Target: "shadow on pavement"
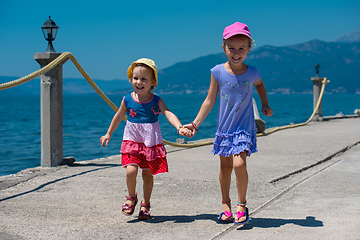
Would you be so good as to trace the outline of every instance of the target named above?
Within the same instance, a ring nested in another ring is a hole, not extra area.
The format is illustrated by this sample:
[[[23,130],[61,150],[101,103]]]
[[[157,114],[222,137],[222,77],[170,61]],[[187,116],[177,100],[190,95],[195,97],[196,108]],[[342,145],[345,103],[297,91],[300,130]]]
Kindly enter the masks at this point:
[[[277,228],[284,225],[289,224],[293,224],[304,227],[321,227],[323,226],[323,222],[319,220],[316,220],[315,217],[309,216],[307,216],[306,219],[284,219],[264,218],[251,218],[249,223],[242,226],[242,227],[238,228],[238,230],[249,230],[253,228]]]
[[[164,216],[152,216],[150,220],[143,221],[147,223],[153,223],[151,224],[158,223],[170,222],[179,223],[188,223],[193,222],[197,220],[211,220],[217,222],[218,222],[218,215],[212,214],[202,214],[198,215],[184,215]],[[130,223],[138,222],[141,220],[135,219],[127,222]]]
[[[61,181],[79,176],[89,173],[97,171],[102,170],[113,167],[115,167],[110,165],[110,166],[90,170],[86,171],[76,174],[69,176],[68,176],[45,183],[32,190],[31,190],[11,196],[1,199],[0,198],[0,202],[15,198],[20,196],[28,194],[34,192],[38,191],[49,185],[54,184]]]

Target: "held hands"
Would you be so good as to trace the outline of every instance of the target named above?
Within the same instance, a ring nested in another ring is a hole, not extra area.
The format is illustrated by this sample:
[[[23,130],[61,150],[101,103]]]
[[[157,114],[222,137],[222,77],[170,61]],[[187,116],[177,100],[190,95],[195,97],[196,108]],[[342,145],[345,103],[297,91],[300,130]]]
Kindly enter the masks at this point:
[[[186,136],[188,136],[190,138],[194,136],[196,132],[196,128],[190,123],[189,124],[183,125],[182,129],[183,128],[188,130],[190,134]]]
[[[101,147],[105,147],[105,142],[106,144],[107,145],[108,145],[110,141],[111,137],[111,135],[107,133],[106,135],[101,137],[100,140]]]
[[[263,106],[262,109],[262,113],[266,116],[272,116],[273,112],[273,110],[268,106]]]
[[[182,127],[178,129],[178,134],[182,136],[186,136],[190,138],[191,137],[193,136],[191,130],[188,129],[183,126]]]

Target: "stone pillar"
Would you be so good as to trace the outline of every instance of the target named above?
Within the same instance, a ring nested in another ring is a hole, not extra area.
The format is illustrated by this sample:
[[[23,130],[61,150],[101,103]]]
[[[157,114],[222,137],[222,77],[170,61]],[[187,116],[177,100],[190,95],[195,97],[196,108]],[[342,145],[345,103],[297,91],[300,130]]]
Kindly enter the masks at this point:
[[[50,71],[41,76],[40,80],[41,90],[41,166],[46,167],[54,167],[59,165],[63,160],[63,75],[62,62]],[[52,53],[48,52],[46,53],[35,53],[34,58],[40,65],[42,68],[58,57],[62,53]]]
[[[322,85],[322,80],[323,82],[324,78],[322,78],[317,75],[316,77],[312,77],[311,79],[313,82],[313,111],[314,111],[317,105],[318,99],[319,99]],[[314,116],[313,120],[316,121],[321,121],[322,119],[322,103],[321,101],[318,109]]]

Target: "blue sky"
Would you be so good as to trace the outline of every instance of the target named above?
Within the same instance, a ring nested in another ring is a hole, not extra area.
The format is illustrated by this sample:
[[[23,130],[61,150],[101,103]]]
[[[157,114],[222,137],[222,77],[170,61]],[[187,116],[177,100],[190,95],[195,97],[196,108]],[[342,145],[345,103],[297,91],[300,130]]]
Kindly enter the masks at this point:
[[[22,77],[40,68],[33,58],[34,53],[46,51],[47,44],[40,28],[50,16],[60,28],[56,39],[53,43],[56,52],[71,52],[93,79],[126,79],[126,70],[132,61],[142,57],[153,58],[161,70],[178,62],[191,60],[198,57],[221,52],[222,34],[224,27],[236,21],[244,22],[248,25],[257,47],[265,45],[282,46],[297,44],[316,39],[324,41],[332,41],[341,35],[356,30],[360,30],[360,19],[359,15],[360,1],[356,0],[321,0],[284,1],[274,0],[232,1],[196,1],[192,0],[172,1],[106,1],[88,1],[67,0],[57,1],[29,0],[10,1],[0,0],[0,75]],[[82,78],[69,60],[64,66],[64,78]]]

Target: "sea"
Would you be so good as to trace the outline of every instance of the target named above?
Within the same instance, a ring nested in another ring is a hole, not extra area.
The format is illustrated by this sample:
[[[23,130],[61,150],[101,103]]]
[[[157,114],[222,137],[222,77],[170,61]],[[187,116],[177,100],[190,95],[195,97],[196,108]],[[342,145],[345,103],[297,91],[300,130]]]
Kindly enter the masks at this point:
[[[78,161],[90,160],[119,154],[125,122],[123,120],[114,133],[109,145],[102,148],[99,143],[100,137],[106,133],[112,118],[115,113],[102,98],[95,94],[88,94],[84,95],[63,95],[63,139],[64,157],[73,157]],[[15,174],[24,169],[40,166],[41,150],[40,133],[40,96],[36,95],[26,96],[4,96],[0,95],[0,176]],[[274,112],[272,117],[266,117],[260,112],[260,117],[264,120],[267,128],[287,125],[295,123],[301,123],[307,121],[313,112],[313,94],[269,94],[268,97],[270,105]],[[187,94],[179,95],[166,94],[161,96],[169,109],[177,116],[183,124],[191,122],[196,116],[206,95]],[[355,109],[360,109],[360,94],[324,94],[322,106],[323,110],[323,116],[333,116],[337,114],[352,115]],[[218,103],[216,104],[200,128],[199,132],[191,139],[185,137],[186,141],[196,140],[214,137],[216,125]],[[185,138],[178,135],[175,128],[168,122],[164,116],[160,116],[160,122],[163,138],[174,143],[178,138]],[[119,106],[123,96],[118,94],[108,96],[115,105]],[[261,103],[258,95],[254,94],[258,109],[261,110]]]

